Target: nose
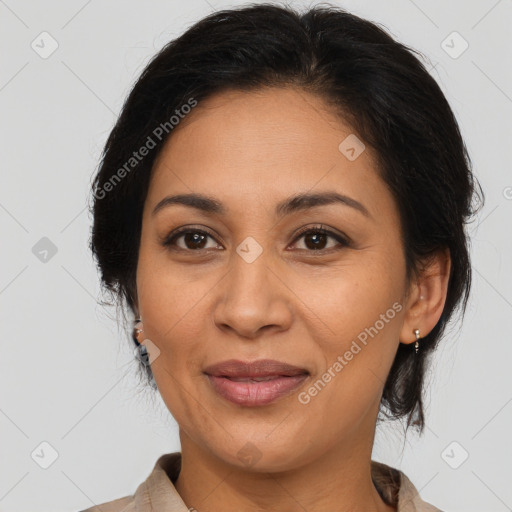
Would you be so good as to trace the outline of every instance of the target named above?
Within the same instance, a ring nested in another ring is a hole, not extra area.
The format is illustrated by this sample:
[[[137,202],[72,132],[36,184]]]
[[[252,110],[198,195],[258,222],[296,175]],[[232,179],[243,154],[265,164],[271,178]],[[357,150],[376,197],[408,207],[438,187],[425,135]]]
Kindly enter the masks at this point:
[[[279,332],[289,329],[292,321],[292,298],[293,294],[283,281],[277,268],[273,268],[272,262],[265,255],[265,250],[254,262],[248,263],[236,253],[233,254],[230,269],[223,279],[219,282],[217,290],[218,294],[214,312],[214,321],[217,327],[226,332],[236,333],[240,337],[248,339],[255,339],[265,332],[274,331]]]

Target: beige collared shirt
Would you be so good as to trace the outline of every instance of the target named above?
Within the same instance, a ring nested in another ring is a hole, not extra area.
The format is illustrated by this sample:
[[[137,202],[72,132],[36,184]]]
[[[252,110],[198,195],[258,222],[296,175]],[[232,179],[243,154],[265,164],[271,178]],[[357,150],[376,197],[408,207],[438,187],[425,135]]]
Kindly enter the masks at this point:
[[[134,495],[124,497],[92,507],[82,512],[194,512],[193,508],[188,508],[181,498],[174,486],[181,467],[181,452],[177,452],[162,455],[157,461],[152,471],[146,480],[139,485]],[[386,465],[372,460],[372,477],[374,484],[385,502],[396,507],[398,512],[441,512],[439,509],[423,501],[415,487],[403,472]]]

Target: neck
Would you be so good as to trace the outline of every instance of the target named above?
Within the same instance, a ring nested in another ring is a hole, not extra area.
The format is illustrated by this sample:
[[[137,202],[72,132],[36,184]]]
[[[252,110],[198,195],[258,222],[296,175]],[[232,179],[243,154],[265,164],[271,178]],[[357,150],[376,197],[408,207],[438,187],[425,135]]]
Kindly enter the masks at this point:
[[[220,510],[224,512],[274,510],[282,512],[323,512],[327,510],[334,512],[346,512],[356,510],[364,510],[368,512],[395,512],[395,508],[384,503],[371,479],[371,450],[374,432],[374,427],[370,441],[361,438],[361,429],[358,430],[357,439],[348,439],[316,458],[299,467],[279,472],[259,472],[255,469],[248,469],[230,464],[198,446],[180,429],[182,464],[180,474],[174,486],[187,506],[199,512],[212,512]]]

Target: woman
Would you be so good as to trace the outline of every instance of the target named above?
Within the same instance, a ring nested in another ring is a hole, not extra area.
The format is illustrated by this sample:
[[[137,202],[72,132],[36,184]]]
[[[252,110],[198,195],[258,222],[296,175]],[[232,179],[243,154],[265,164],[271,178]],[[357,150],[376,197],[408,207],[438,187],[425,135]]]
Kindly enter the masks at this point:
[[[284,511],[375,512],[440,510],[422,500],[412,482],[399,470],[370,460],[378,416],[407,420],[407,427],[424,430],[423,377],[428,360],[456,309],[465,310],[472,279],[465,224],[474,213],[473,200],[479,192],[456,120],[441,90],[412,51],[395,41],[376,25],[334,7],[314,8],[303,14],[270,4],[213,13],[161,50],[138,79],[107,142],[94,186],[92,247],[105,285],[126,306],[134,322],[134,338],[147,382],[157,389],[180,428],[181,452],[162,455],[136,493],[92,508],[88,511]]]

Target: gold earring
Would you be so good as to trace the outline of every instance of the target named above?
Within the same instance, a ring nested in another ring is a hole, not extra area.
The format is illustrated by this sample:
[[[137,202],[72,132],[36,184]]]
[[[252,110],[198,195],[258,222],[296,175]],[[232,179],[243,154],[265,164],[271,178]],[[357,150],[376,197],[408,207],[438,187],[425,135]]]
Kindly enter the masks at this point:
[[[139,337],[138,336],[142,331],[143,333],[143,328],[142,322],[140,318],[137,318],[135,321],[134,330],[135,333],[135,337]]]
[[[416,329],[412,331],[414,333],[416,337],[415,348],[415,353],[418,353],[419,348],[420,330],[418,329]]]

